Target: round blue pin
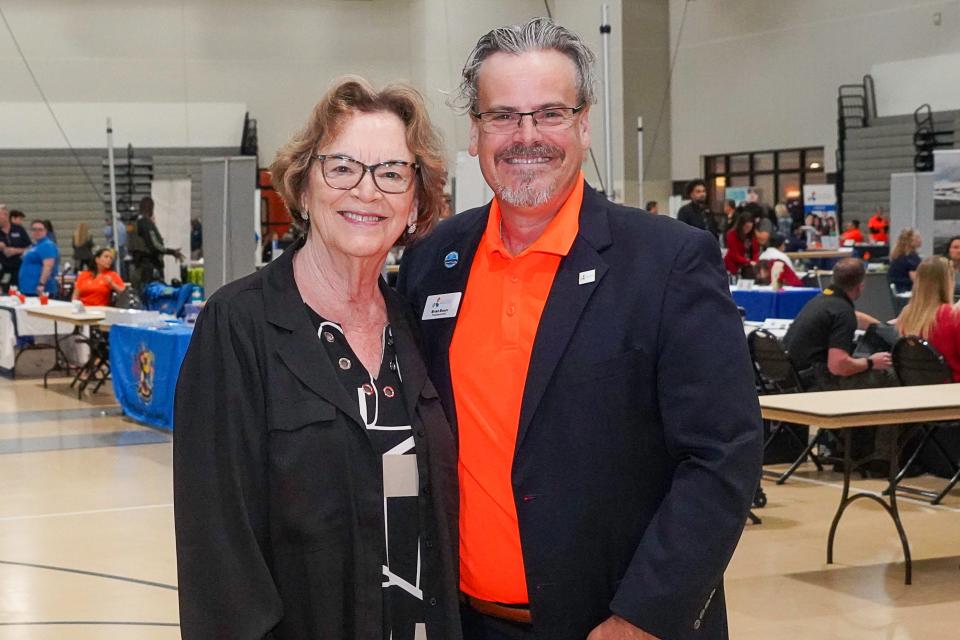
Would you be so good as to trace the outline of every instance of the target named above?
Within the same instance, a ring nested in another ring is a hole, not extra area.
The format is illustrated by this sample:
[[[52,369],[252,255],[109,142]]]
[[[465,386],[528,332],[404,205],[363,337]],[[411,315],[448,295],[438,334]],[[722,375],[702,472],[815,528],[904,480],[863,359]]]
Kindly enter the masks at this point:
[[[455,251],[451,251],[445,256],[444,261],[444,266],[449,269],[450,269],[457,265],[459,258],[459,254]]]

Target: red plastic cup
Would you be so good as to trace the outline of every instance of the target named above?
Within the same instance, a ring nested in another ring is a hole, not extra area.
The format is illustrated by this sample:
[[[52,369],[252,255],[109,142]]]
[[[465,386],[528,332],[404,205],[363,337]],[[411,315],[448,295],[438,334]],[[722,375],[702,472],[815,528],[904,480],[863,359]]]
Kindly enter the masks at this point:
[[[49,295],[46,291],[39,293],[39,300],[41,305],[47,305],[49,300]]]

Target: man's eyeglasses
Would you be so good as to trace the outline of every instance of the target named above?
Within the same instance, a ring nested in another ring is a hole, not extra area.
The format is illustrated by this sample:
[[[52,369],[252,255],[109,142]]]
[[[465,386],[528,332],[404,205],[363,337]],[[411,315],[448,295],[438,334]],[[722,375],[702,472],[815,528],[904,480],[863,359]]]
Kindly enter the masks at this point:
[[[389,194],[398,194],[407,192],[412,185],[419,167],[416,163],[401,161],[388,161],[368,166],[348,156],[316,154],[312,156],[321,161],[321,171],[324,181],[329,187],[340,190],[351,190],[359,184],[368,170],[371,174],[375,185],[381,192]]]
[[[497,111],[481,112],[471,112],[472,116],[479,121],[482,130],[488,133],[504,133],[511,132],[521,127],[524,116],[530,116],[533,122],[539,129],[560,130],[569,128],[572,124],[577,113],[583,110],[587,106],[583,103],[576,107],[551,107],[528,112]]]

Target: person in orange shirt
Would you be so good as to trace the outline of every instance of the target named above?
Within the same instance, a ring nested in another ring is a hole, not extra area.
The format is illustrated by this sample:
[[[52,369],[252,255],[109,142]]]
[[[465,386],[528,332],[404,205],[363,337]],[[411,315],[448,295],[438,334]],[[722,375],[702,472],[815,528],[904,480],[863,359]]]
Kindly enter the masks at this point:
[[[127,287],[117,272],[112,269],[114,258],[113,250],[109,248],[101,248],[95,252],[93,265],[88,269],[82,271],[78,274],[73,293],[72,299],[88,306],[110,306],[112,294],[121,292]]]
[[[762,428],[742,323],[730,295],[718,244],[711,234],[673,219],[614,204],[588,185],[581,169],[590,145],[589,107],[594,103],[592,53],[577,35],[543,17],[494,30],[481,37],[464,67],[460,98],[471,119],[469,148],[496,197],[489,204],[454,216],[404,253],[397,285],[419,315],[428,372],[459,438],[461,615],[465,640],[641,640],[688,637],[717,640],[727,637],[722,575],[740,536],[760,476]]]
[[[853,244],[862,244],[864,241],[864,237],[860,229],[860,220],[854,219],[846,224],[846,228],[841,235],[840,240],[842,245]]]
[[[881,206],[868,221],[868,229],[871,240],[876,243],[887,243],[889,240],[889,219],[884,215],[884,211]]]

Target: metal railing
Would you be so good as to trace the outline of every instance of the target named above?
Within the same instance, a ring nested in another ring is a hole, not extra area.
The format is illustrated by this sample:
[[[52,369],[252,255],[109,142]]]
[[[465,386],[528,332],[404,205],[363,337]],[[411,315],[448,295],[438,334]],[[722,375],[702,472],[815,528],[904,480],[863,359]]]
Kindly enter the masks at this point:
[[[838,212],[842,219],[843,205],[845,150],[845,143],[848,129],[867,127],[872,119],[877,118],[876,107],[875,87],[873,77],[868,74],[863,76],[861,83],[841,85],[838,89],[837,104],[837,129],[838,133],[836,155],[836,187]]]
[[[934,170],[934,150],[940,148],[952,148],[955,131],[949,127],[942,127],[938,128],[931,106],[926,103],[918,107],[913,114],[915,127],[913,142],[915,151],[914,160],[914,169],[918,172],[928,172]]]

